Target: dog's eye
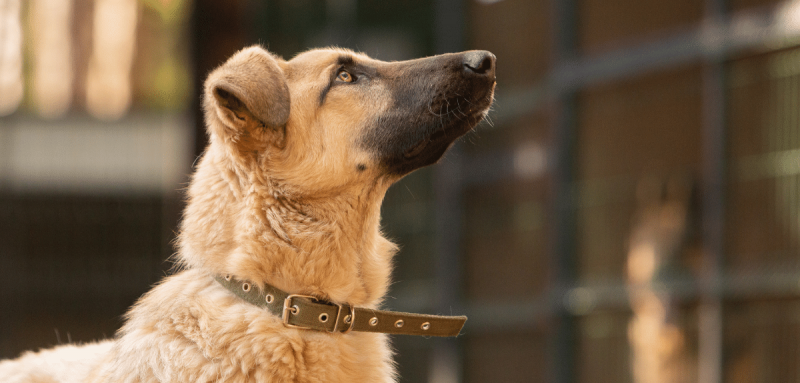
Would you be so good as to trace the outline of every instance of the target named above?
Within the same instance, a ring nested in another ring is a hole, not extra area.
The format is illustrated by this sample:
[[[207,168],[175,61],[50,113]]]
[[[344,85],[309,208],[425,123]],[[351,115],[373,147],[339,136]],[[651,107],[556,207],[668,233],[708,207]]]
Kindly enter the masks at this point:
[[[342,70],[338,73],[337,78],[338,81],[346,82],[350,83],[355,81],[355,77],[348,72],[344,70]]]

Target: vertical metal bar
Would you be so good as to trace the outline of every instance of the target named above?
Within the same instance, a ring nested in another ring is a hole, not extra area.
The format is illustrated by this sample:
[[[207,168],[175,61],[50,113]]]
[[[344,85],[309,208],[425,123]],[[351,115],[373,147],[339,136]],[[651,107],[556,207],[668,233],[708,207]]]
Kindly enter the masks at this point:
[[[574,318],[564,307],[563,298],[574,282],[575,275],[575,214],[572,188],[574,177],[573,159],[575,154],[576,106],[575,92],[570,90],[562,93],[552,99],[550,109],[552,120],[552,157],[554,164],[552,176],[552,189],[554,226],[551,230],[550,268],[553,278],[550,286],[554,329],[548,342],[551,346],[551,354],[549,381],[567,383],[576,381],[574,349],[575,345]],[[552,72],[573,59],[577,51],[576,33],[577,29],[575,0],[551,0],[551,30],[553,53]],[[564,84],[554,84],[556,89],[562,89]]]
[[[438,313],[451,314],[453,308],[461,306],[462,268],[460,257],[463,249],[461,243],[463,237],[461,231],[463,215],[461,171],[460,148],[458,144],[449,150],[446,158],[433,169],[433,185],[435,194],[436,214],[435,224],[437,234],[435,268],[435,307]],[[435,340],[433,357],[428,381],[436,383],[454,383],[462,381],[463,368],[460,338],[444,338]]]
[[[192,7],[191,22],[192,47],[193,79],[195,92],[199,94],[192,98],[192,117],[194,121],[194,156],[200,156],[209,142],[206,133],[205,119],[202,106],[202,93],[205,76],[237,50],[244,46],[248,35],[246,30],[247,25],[242,18],[244,5],[244,0],[235,0],[223,2],[211,0],[196,0]]]
[[[459,51],[465,49],[465,22],[466,14],[465,5],[463,0],[435,0],[434,4],[435,18],[435,41],[434,48],[437,54]]]
[[[550,342],[553,348],[551,354],[553,359],[550,364],[553,368],[550,381],[566,383],[576,381],[574,348],[576,344],[574,329],[574,316],[564,307],[564,298],[574,284],[576,271],[575,260],[576,255],[575,242],[575,209],[573,187],[573,170],[575,115],[576,108],[574,97],[562,96],[552,108],[553,120],[553,144],[555,151],[553,158],[555,162],[553,173],[552,189],[554,226],[551,230],[551,239],[550,266],[553,277],[550,287],[554,329]]]
[[[717,83],[722,83],[722,63],[709,63],[704,72],[704,138],[705,144],[703,178],[703,224],[702,228],[705,260],[700,284],[699,333],[698,381],[704,383],[720,383],[722,379],[722,303],[721,299],[723,238],[724,222],[724,171],[725,167],[724,154],[724,125],[721,116],[713,117],[714,110],[721,115],[722,91]]]
[[[326,18],[325,43],[340,46],[347,46],[351,38],[356,35],[356,30],[358,27],[356,24],[358,4],[356,0],[325,0],[326,14]]]
[[[435,305],[438,312],[449,315],[454,306],[459,306],[462,298],[459,292],[463,286],[460,257],[463,249],[461,245],[462,237],[462,193],[464,185],[461,174],[461,160],[460,145],[456,144],[449,152],[444,160],[433,169],[433,179],[436,207],[437,257],[435,261]],[[436,0],[434,4],[435,10],[435,48],[436,54],[463,50],[465,45],[464,29],[465,7],[463,0]],[[435,383],[455,383],[463,381],[463,369],[462,352],[459,338],[453,339],[437,339],[435,343],[429,381]]]
[[[721,383],[723,379],[722,365],[723,349],[721,284],[723,272],[724,230],[725,211],[726,163],[725,94],[724,57],[719,53],[712,53],[707,56],[703,74],[703,138],[704,142],[702,182],[703,197],[702,204],[702,234],[705,260],[700,283],[700,303],[698,311],[698,383]],[[708,23],[721,23],[725,13],[725,0],[706,0],[705,4]]]

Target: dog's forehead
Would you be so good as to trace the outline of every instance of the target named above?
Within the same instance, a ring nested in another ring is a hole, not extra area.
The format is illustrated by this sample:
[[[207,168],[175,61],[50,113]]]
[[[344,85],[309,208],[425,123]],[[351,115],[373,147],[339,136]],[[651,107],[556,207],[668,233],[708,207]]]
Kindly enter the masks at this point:
[[[364,54],[341,48],[323,48],[310,50],[299,54],[290,60],[286,62],[286,70],[291,71],[321,71],[331,66],[338,65],[344,61],[348,61],[363,64],[377,64],[382,63]]]

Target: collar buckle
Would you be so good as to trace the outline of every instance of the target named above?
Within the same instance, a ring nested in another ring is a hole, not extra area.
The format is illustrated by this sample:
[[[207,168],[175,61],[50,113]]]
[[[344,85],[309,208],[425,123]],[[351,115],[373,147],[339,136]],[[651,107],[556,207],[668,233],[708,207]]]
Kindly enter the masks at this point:
[[[296,315],[300,313],[300,307],[292,304],[295,298],[303,298],[313,301],[311,302],[318,300],[311,296],[306,295],[294,294],[289,294],[284,301],[282,313],[282,320],[285,327],[291,328],[306,329],[310,328],[306,327],[295,325],[289,323],[290,313],[293,315]]]
[[[291,315],[296,315],[300,313],[301,307],[295,304],[294,299],[299,298],[307,299],[313,303],[323,304],[327,306],[337,306],[338,308],[336,316],[333,320],[335,325],[332,330],[325,330],[330,333],[335,333],[339,332],[346,333],[352,331],[355,321],[355,307],[348,305],[349,314],[343,318],[343,322],[350,326],[345,329],[339,329],[339,321],[344,309],[344,305],[330,302],[322,302],[313,296],[296,294],[291,294],[284,300],[282,314],[282,321],[285,327],[301,329],[313,329],[310,327],[288,323]],[[303,309],[311,309],[314,307],[307,307]]]

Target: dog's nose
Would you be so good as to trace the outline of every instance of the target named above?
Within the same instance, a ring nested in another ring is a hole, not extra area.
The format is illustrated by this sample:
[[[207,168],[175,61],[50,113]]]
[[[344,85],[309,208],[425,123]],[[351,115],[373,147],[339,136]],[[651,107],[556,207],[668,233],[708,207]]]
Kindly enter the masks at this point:
[[[463,65],[466,71],[482,75],[488,74],[494,71],[496,57],[491,52],[485,51],[469,51],[463,55]]]

